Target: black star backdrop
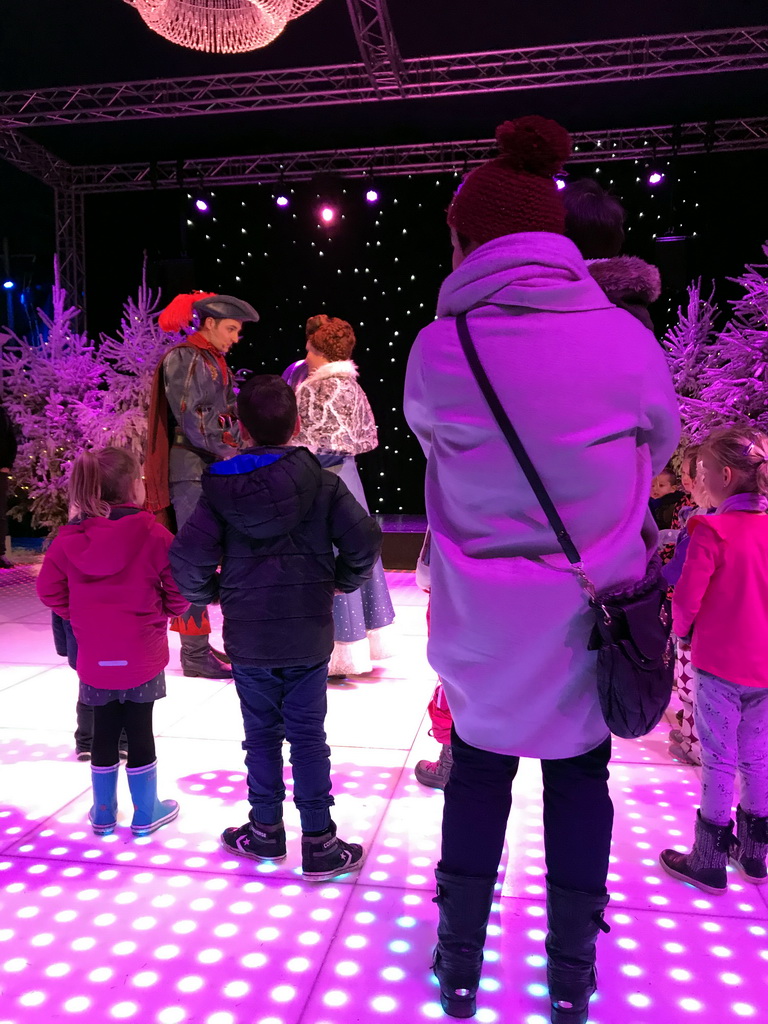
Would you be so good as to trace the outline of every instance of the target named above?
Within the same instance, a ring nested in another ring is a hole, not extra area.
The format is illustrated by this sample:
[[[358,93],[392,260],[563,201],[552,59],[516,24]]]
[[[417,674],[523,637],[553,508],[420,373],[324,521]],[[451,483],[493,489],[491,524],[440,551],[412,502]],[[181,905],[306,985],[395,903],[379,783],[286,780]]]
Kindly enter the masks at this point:
[[[370,505],[376,513],[422,512],[424,459],[402,416],[402,387],[408,353],[416,333],[433,318],[440,282],[450,270],[450,248],[444,216],[459,175],[444,175],[386,178],[376,182],[380,201],[369,205],[364,196],[372,184],[362,179],[326,180],[290,187],[256,186],[97,196],[87,201],[89,327],[93,330],[114,331],[122,301],[137,285],[145,250],[156,278],[171,286],[166,297],[191,287],[240,295],[253,303],[262,316],[259,324],[245,326],[244,339],[229,357],[233,367],[278,373],[303,353],[305,319],[321,311],[351,321],[359,338],[354,356],[379,426],[380,448],[359,460]],[[768,228],[761,184],[768,169],[768,153],[754,152],[663,160],[658,166],[665,176],[655,188],[648,186],[648,174],[656,165],[650,152],[646,161],[613,161],[609,155],[594,164],[571,164],[571,179],[592,175],[621,199],[628,211],[626,251],[659,265],[666,288],[652,312],[659,336],[673,321],[689,280],[698,275],[718,280],[718,298],[723,305],[731,293],[726,277],[739,273],[745,261],[760,262]],[[318,210],[324,199],[337,210],[335,223],[323,225]],[[202,193],[210,204],[209,213],[197,211],[194,200]],[[290,205],[280,208],[274,200],[283,191]]]

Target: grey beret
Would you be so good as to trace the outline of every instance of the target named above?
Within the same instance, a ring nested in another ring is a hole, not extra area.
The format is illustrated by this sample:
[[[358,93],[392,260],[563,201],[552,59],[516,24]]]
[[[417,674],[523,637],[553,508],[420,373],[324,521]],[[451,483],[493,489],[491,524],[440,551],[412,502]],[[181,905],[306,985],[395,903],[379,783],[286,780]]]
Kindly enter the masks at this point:
[[[212,317],[216,319],[234,319],[240,321],[251,321],[256,323],[259,319],[259,315],[253,307],[245,301],[229,295],[216,295],[211,297],[199,300],[193,303],[193,308],[201,320],[207,317]]]

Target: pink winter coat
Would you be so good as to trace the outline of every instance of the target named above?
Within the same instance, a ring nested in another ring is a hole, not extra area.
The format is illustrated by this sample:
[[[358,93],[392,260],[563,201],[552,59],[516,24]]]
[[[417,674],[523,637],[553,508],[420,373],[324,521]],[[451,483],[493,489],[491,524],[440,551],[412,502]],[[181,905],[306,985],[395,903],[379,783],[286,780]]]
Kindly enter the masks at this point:
[[[693,627],[692,660],[694,667],[741,685],[768,688],[768,660],[765,655],[768,638],[768,515],[734,511],[710,516],[696,516],[689,519],[688,528],[691,538],[681,576],[673,594],[673,629],[679,637],[686,637]]]
[[[62,528],[47,551],[36,586],[41,601],[71,623],[78,643],[77,671],[81,681],[100,689],[131,689],[149,681],[167,665],[170,656],[167,637],[168,617],[184,613],[190,605],[180,594],[171,575],[168,552],[173,537],[150,513],[137,509],[122,507],[114,510],[112,519],[90,518]]]

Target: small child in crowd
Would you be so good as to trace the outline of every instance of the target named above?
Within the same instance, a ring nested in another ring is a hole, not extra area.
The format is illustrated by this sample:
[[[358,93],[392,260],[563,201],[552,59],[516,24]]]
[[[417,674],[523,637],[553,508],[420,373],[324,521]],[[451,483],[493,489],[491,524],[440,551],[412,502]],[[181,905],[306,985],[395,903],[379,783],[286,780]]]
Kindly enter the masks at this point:
[[[653,478],[650,496],[650,503],[652,514],[657,525],[660,530],[666,530],[671,529],[673,520],[680,507],[685,504],[686,496],[680,488],[680,484],[676,473],[670,464],[659,475]]]
[[[145,497],[140,464],[131,452],[111,447],[82,454],[74,464],[70,484],[70,502],[77,516],[59,531],[46,554],[37,583],[39,599],[63,619],[69,621],[77,644],[76,667],[79,678],[79,701],[93,708],[91,755],[93,804],[88,817],[97,836],[112,833],[117,823],[117,787],[120,735],[124,729],[129,743],[127,774],[134,807],[131,829],[135,836],[147,835],[178,816],[177,802],[157,800],[155,745],[152,726],[154,701],[165,696],[164,668],[169,658],[167,632],[168,618],[186,612],[189,603],[181,597],[172,578],[168,558],[172,535],[142,508]]]
[[[236,855],[259,861],[280,861],[286,857],[286,836],[282,818],[284,797],[282,743],[289,740],[295,800],[301,818],[303,878],[319,882],[361,866],[364,847],[339,839],[329,810],[332,805],[330,753],[325,734],[328,665],[334,642],[333,594],[353,592],[371,577],[381,547],[381,532],[337,475],[325,470],[307,449],[290,445],[299,428],[295,392],[278,376],[260,375],[249,378],[236,400],[243,438],[252,446],[230,460],[208,466],[202,476],[203,496],[171,547],[171,564],[182,593],[195,605],[220,602],[224,618],[223,637],[241,706],[250,816],[245,825],[225,829],[221,845]]]
[[[726,868],[729,858],[746,880],[760,885],[767,880],[766,857],[768,853],[768,661],[765,657],[768,615],[768,436],[753,430],[735,428],[713,433],[699,448],[697,474],[718,511],[714,515],[689,518],[690,545],[673,597],[673,628],[678,637],[690,642],[695,681],[694,719],[702,748],[702,796],[696,821],[694,847],[688,855],[671,849],[662,850],[659,863],[668,873],[714,895],[727,889]],[[734,839],[731,812],[737,765],[741,783]]]
[[[701,476],[697,474],[698,445],[691,445],[684,451],[681,466],[681,484],[686,494],[690,496],[689,503],[679,507],[672,522],[672,529],[678,530],[677,539],[662,551],[663,575],[669,585],[668,593],[671,598],[682,571],[690,539],[687,524],[691,516],[714,513],[710,499],[703,486]],[[677,715],[679,725],[669,733],[670,744],[669,750],[673,757],[690,764],[701,765],[700,745],[695,728],[693,704],[693,672],[690,659],[690,644],[678,638],[676,642],[675,682],[677,695],[682,706]]]

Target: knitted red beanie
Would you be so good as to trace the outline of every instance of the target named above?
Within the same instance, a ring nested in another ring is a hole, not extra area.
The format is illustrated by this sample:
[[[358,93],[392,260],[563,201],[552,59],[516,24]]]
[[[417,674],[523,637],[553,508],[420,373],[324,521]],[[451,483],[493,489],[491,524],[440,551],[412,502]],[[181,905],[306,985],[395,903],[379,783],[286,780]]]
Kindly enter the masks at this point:
[[[496,140],[502,155],[485,163],[468,174],[454,196],[448,212],[448,224],[459,233],[478,245],[499,237],[516,232],[537,231],[564,233],[565,213],[553,176],[558,173],[571,153],[571,140],[566,130],[556,122],[536,115],[531,115],[502,123],[496,130]]]

